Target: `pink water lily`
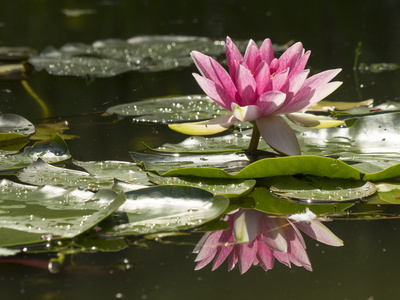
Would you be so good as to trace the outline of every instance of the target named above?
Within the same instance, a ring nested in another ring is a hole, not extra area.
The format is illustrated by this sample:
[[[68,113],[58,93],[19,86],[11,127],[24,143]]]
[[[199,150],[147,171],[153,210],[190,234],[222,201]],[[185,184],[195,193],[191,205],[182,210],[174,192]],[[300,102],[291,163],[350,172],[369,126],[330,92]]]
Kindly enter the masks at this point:
[[[280,153],[287,155],[300,155],[301,153],[297,139],[293,130],[281,115],[285,115],[297,124],[313,127],[309,124],[319,125],[321,121],[315,116],[295,113],[301,111],[323,99],[340,86],[342,82],[330,82],[342,69],[329,70],[316,74],[308,78],[309,72],[305,67],[310,55],[310,51],[305,52],[301,43],[297,42],[285,51],[279,58],[275,58],[271,41],[267,38],[259,48],[251,39],[243,57],[231,39],[227,36],[226,45],[226,54],[229,73],[213,58],[196,51],[191,53],[193,59],[201,74],[193,74],[199,85],[208,96],[222,107],[232,112],[232,114],[201,122],[169,125],[171,129],[187,134],[214,134],[225,130],[238,121],[248,121],[253,123],[253,136],[249,149],[254,151],[257,147],[260,136],[274,149]],[[322,121],[328,124],[324,127],[337,126],[343,122],[331,119]]]
[[[266,271],[273,268],[275,259],[289,267],[293,264],[312,271],[311,263],[306,252],[306,244],[299,229],[312,238],[320,242],[333,246],[342,246],[343,242],[319,221],[315,218],[315,214],[310,220],[309,216],[305,219],[301,217],[304,214],[286,218],[261,212],[253,209],[240,209],[232,213],[227,214],[224,220],[229,224],[229,230],[222,231],[209,232],[203,235],[193,252],[197,253],[195,270],[201,269],[213,261],[212,266],[212,270],[217,269],[228,257],[228,270],[230,271],[238,264],[240,273],[243,274],[253,265],[259,265]]]

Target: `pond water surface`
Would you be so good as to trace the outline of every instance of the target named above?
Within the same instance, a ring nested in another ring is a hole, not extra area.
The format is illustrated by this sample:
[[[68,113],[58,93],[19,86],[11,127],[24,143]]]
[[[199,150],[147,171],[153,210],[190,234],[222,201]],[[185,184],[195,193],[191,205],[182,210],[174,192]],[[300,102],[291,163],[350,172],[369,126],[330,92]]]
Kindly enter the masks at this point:
[[[241,40],[270,38],[273,42],[281,45],[293,40],[302,42],[305,48],[313,51],[308,65],[313,72],[339,67],[343,69],[337,78],[345,83],[328,98],[332,101],[358,101],[374,98],[375,103],[400,100],[399,70],[378,73],[364,72],[355,77],[353,68],[356,49],[361,41],[362,47],[358,61],[369,65],[373,63],[400,63],[400,4],[396,1],[253,1],[138,1],[25,1],[0,1],[0,42],[2,46],[29,46],[39,52],[51,45],[57,48],[72,41],[90,44],[97,40],[112,38],[125,39],[140,35],[180,35],[201,36],[224,41],[226,36]],[[226,263],[212,273],[210,266],[196,272],[192,251],[202,234],[195,234],[158,240],[131,238],[127,249],[113,253],[81,253],[67,258],[65,268],[57,274],[51,274],[46,267],[51,254],[36,254],[34,258],[44,263],[44,268],[11,263],[0,263],[1,299],[246,299],[254,297],[265,299],[398,299],[400,295],[398,284],[400,253],[400,233],[399,220],[335,221],[326,224],[345,244],[339,248],[326,246],[306,237],[307,249],[313,268],[312,272],[294,266],[290,268],[278,263],[266,273],[259,267],[252,267],[244,276],[236,269],[228,273]],[[144,150],[143,142],[154,147],[167,143],[178,143],[187,137],[172,131],[164,124],[134,123],[128,118],[118,120],[100,115],[108,108],[115,105],[161,96],[198,94],[202,92],[191,75],[196,70],[194,65],[160,72],[129,72],[108,78],[91,78],[53,76],[43,71],[31,74],[28,79],[29,85],[48,105],[51,115],[44,120],[42,110],[26,91],[18,80],[0,80],[0,112],[19,114],[35,124],[67,120],[70,128],[67,132],[80,138],[66,141],[72,157],[77,160],[111,160],[132,161],[129,152]],[[83,14],[78,16],[71,15],[71,10]]]

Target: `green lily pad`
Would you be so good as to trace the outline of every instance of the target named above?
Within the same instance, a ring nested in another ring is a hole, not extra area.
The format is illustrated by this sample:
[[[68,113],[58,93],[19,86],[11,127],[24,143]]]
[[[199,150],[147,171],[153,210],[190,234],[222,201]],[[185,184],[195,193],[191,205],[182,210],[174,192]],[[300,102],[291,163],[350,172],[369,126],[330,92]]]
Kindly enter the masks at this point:
[[[380,182],[376,183],[376,185],[380,199],[386,202],[394,204],[400,204],[400,178],[396,178],[388,181]]]
[[[315,205],[307,203],[295,203],[282,199],[276,197],[271,194],[269,188],[263,187],[258,187],[247,196],[253,198],[256,204],[254,208],[267,213],[274,214],[284,215],[301,213],[305,212],[307,208],[318,216],[322,216],[328,214],[342,212],[350,207],[354,205],[354,203],[347,203],[325,204]]]
[[[348,179],[343,179],[337,178],[335,179],[309,176],[305,178],[297,178],[289,176],[277,178],[270,188],[271,193],[280,198],[296,201],[304,202],[312,204],[325,203],[350,202],[364,202],[370,196],[376,192],[376,186],[370,182]]]
[[[39,158],[48,163],[54,163],[66,160],[70,158],[69,151],[65,142],[58,134],[49,139],[37,142],[31,147],[26,147],[22,153],[12,155],[0,156],[0,170],[4,172],[7,171],[14,171],[25,167],[33,163]]]
[[[144,186],[149,184],[146,172],[145,172],[139,167],[135,163],[123,161],[87,161],[85,162],[81,161],[73,160],[73,163],[78,166],[83,168],[92,175],[106,179],[115,179],[137,185],[141,185]]]
[[[134,164],[127,162],[110,161],[98,162],[93,161],[89,162],[73,161],[76,165],[87,169],[91,173],[71,169],[56,167],[48,164],[39,158],[36,162],[18,172],[17,176],[20,181],[31,184],[42,185],[49,184],[60,187],[79,187],[96,191],[103,188],[111,188],[114,184],[114,178],[139,184],[143,187],[145,184],[149,184],[146,173]]]
[[[98,77],[108,77],[117,75],[124,72],[131,71],[156,72],[189,66],[193,64],[190,54],[191,50],[196,50],[208,55],[216,57],[225,52],[225,41],[213,40],[205,37],[185,36],[166,36],[155,35],[151,36],[139,36],[131,38],[127,40],[116,39],[112,39],[97,41],[90,45],[79,43],[68,43],[58,50],[52,47],[48,47],[38,56],[31,56],[29,62],[39,71],[44,69],[49,73],[54,75],[71,76],[83,76],[90,75]],[[243,51],[247,45],[248,41],[235,40],[236,45]],[[274,44],[274,50],[279,51],[284,51],[288,45],[279,46]]]
[[[252,190],[256,183],[256,181],[251,179],[247,180],[233,179],[221,179],[209,178],[187,177],[164,177],[153,175],[149,175],[150,181],[156,184],[161,185],[178,185],[195,187],[203,189],[210,192],[215,195],[223,195],[228,198],[240,197]]]
[[[144,101],[122,104],[108,108],[106,112],[109,114],[117,114],[123,116],[130,116],[134,117],[133,120],[143,122],[156,122],[160,123],[195,120],[208,119],[217,117],[227,113],[228,111],[222,108],[208,97],[199,95],[191,95],[189,96],[169,97],[150,99]]]
[[[216,196],[202,189],[183,186],[156,186],[125,193],[128,201],[114,214],[113,219],[117,220],[117,224],[108,225],[102,232],[108,235],[140,235],[161,232],[168,232],[180,230],[185,230],[197,227],[217,218],[223,214],[229,203],[228,199],[222,196]],[[106,226],[104,221],[99,227]]]
[[[163,173],[175,168],[183,168],[187,169],[192,168],[198,169],[201,167],[209,167],[218,168],[218,170],[225,170],[225,172],[237,172],[250,163],[250,159],[243,152],[229,153],[231,152],[225,153],[195,154],[185,155],[187,154],[165,153],[146,153],[130,152],[131,156],[136,163],[144,162],[145,170],[155,170],[159,173]]]
[[[343,178],[362,179],[364,173],[338,160],[330,158],[317,156],[290,156],[292,157],[268,158],[259,160],[250,164],[235,174],[230,174],[223,170],[216,168],[195,168],[191,167],[171,170],[162,174],[162,176],[192,176],[212,178],[229,178],[246,179],[271,177],[285,175],[311,175],[332,178]]]
[[[19,184],[3,179],[0,183],[2,191],[0,198],[0,217],[2,221],[0,225],[0,236],[2,236],[0,243],[0,247],[15,245],[22,245],[46,241],[55,238],[72,238],[81,233],[87,230],[108,216],[124,203],[125,196],[109,190],[102,190],[97,193],[75,188],[65,189],[53,186],[47,185],[40,188],[36,187]]]
[[[14,114],[0,114],[0,141],[4,141],[9,139],[29,136],[35,132],[35,128],[33,124],[21,116]]]

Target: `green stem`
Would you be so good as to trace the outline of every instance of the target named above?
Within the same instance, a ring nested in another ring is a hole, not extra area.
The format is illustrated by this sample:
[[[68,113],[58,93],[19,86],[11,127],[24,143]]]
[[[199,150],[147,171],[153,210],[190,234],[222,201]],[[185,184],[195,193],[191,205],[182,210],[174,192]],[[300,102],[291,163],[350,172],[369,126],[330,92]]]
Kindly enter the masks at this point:
[[[248,151],[253,151],[257,150],[260,138],[260,133],[257,125],[256,122],[252,122],[253,126],[253,130],[250,143],[249,146]]]

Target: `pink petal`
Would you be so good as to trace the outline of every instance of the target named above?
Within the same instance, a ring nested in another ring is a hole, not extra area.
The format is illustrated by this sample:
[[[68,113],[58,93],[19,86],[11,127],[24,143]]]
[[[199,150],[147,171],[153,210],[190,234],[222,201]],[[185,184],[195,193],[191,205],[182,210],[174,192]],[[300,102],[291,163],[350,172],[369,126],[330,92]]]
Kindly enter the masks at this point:
[[[290,104],[293,100],[294,97],[297,93],[304,83],[308,75],[309,71],[310,70],[304,70],[296,74],[287,80],[285,84],[281,89],[282,93],[286,93],[286,97],[285,101],[275,113],[278,114],[284,114],[288,113],[286,111],[290,110]]]
[[[194,270],[196,270],[196,271],[201,269],[208,265],[213,259],[213,256],[210,256],[208,257],[203,260],[198,262],[195,267]]]
[[[275,150],[280,153],[287,155],[301,155],[300,147],[295,134],[293,130],[283,118],[279,116],[263,116],[256,120],[260,133],[264,140]]]
[[[276,73],[277,69],[279,66],[279,60],[276,58],[274,58],[269,65],[270,69],[271,76],[272,75],[274,75]]]
[[[318,73],[312,76],[306,80],[302,88],[302,89],[311,88],[309,89],[314,89],[329,82],[331,80],[342,70],[340,69],[332,69],[322,72]]]
[[[279,60],[279,67],[276,72],[280,72],[287,69],[288,67],[291,71],[292,70],[300,58],[303,54],[303,47],[301,43],[297,42],[286,50],[280,57]]]
[[[252,74],[254,74],[258,66],[261,62],[261,58],[260,57],[258,48],[256,44],[253,40],[250,40],[248,45],[244,56],[244,60],[248,69],[250,70]]]
[[[312,271],[311,263],[308,256],[304,246],[298,238],[294,238],[296,239],[290,241],[290,248],[289,253],[291,262],[298,266],[303,267],[308,270]]]
[[[233,99],[235,99],[238,97],[237,92],[237,90],[231,78],[224,68],[216,61],[214,59],[210,59],[211,65],[215,73],[216,79],[217,80],[212,80],[215,82],[220,84]]]
[[[258,245],[257,258],[261,267],[266,271],[273,268],[274,263],[275,259],[272,252],[270,248],[261,241],[259,240],[257,240]]]
[[[257,94],[261,95],[267,91],[267,90],[271,90],[272,86],[270,83],[270,72],[269,67],[266,62],[262,61],[258,66],[255,72],[254,77],[256,82],[256,86]]]
[[[243,63],[243,57],[240,52],[236,46],[229,37],[227,37],[226,42],[226,54],[229,71],[231,77],[233,82],[236,84],[236,78],[237,68],[239,64]]]
[[[235,102],[233,98],[229,95],[225,89],[218,84],[206,78],[194,73],[193,75],[199,85],[208,96],[214,101],[222,107],[228,110],[232,109],[231,108],[231,104]]]
[[[319,221],[318,220],[314,220],[310,222],[296,222],[295,225],[297,227],[306,234],[312,238],[318,241],[328,245],[335,246],[343,246],[343,241],[340,239],[335,235],[324,225]]]
[[[202,75],[208,79],[215,81],[215,76],[214,71],[211,65],[210,58],[209,56],[203,54],[203,53],[196,51],[192,51],[190,54],[196,66]]]
[[[248,271],[248,270],[252,265],[257,252],[257,243],[252,242],[250,243],[240,244],[235,247],[238,247],[239,269],[240,273],[243,274]]]
[[[256,92],[256,83],[253,76],[249,70],[245,67],[243,65],[239,65],[237,71],[236,82],[236,86],[240,96],[241,96],[241,103],[237,103],[241,106],[244,106],[251,105],[255,104]]]
[[[291,265],[290,256],[288,252],[284,252],[284,253],[274,251],[273,254],[276,259],[280,262],[284,264],[290,268],[291,268]]]
[[[294,66],[293,69],[290,70],[289,77],[291,77],[300,72],[303,71],[306,65],[308,60],[311,53],[311,51],[307,51],[306,53],[302,55],[302,56],[297,62]]]
[[[216,270],[225,260],[231,252],[234,246],[232,245],[228,245],[226,246],[221,246],[214,259],[214,261],[212,267],[212,271]]]
[[[221,245],[220,244],[219,241],[221,236],[224,231],[220,230],[222,231],[217,231],[213,232],[209,235],[205,234],[206,238],[207,238],[206,241],[202,240],[199,241],[203,243],[200,250],[199,251],[197,247],[194,249],[199,252],[195,260],[195,262],[204,260],[205,259],[211,256],[213,258],[215,255],[217,251],[217,246]]]
[[[228,271],[231,271],[235,266],[239,259],[239,253],[238,255],[239,250],[237,246],[238,245],[235,245],[230,255],[229,254],[228,263]]]
[[[274,54],[272,44],[270,40],[271,39],[265,39],[262,44],[259,50],[260,56],[263,61],[265,61],[269,66],[274,58]]]
[[[260,96],[257,100],[256,104],[260,109],[260,114],[263,115],[268,115],[273,113],[284,103],[286,98],[286,94],[279,91],[268,91]]]
[[[287,81],[289,72],[289,68],[288,68],[285,70],[275,74],[272,78],[271,80],[272,82],[272,89],[275,90],[281,90],[281,89]]]
[[[288,249],[288,242],[285,231],[281,228],[289,224],[286,220],[277,218],[272,218],[265,214],[264,215],[264,230],[260,239],[273,251],[282,252],[286,252]]]
[[[292,101],[281,110],[279,112],[280,114],[284,114],[297,112],[305,109],[310,106],[315,104],[329,95],[339,87],[343,82],[332,82],[319,86],[312,90],[304,89],[293,98]]]

